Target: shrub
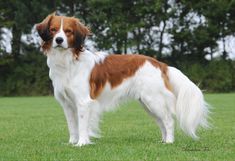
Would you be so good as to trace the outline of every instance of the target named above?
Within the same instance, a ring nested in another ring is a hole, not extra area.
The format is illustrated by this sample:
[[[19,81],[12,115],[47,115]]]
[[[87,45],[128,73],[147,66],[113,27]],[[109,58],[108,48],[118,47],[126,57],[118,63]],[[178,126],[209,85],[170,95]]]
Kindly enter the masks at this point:
[[[235,90],[235,63],[231,61],[227,60],[213,60],[209,62],[207,63],[209,64],[204,65],[197,63],[191,64],[187,63],[181,64],[180,68],[184,73],[186,75],[196,84],[198,84],[200,88],[209,92],[230,92]]]
[[[26,95],[46,95],[51,94],[50,81],[48,77],[48,69],[46,65],[46,58],[41,54],[37,52],[32,52],[32,53],[24,55],[21,56],[19,61],[15,62],[16,61],[6,61],[5,64],[3,62],[2,64],[5,68],[2,67],[0,71],[1,76],[0,81],[0,95],[5,96]]]
[[[204,80],[206,76],[205,66],[204,68],[201,64],[195,63],[194,64],[188,65],[184,65],[182,71],[183,69],[184,74],[188,76],[190,80],[194,81],[193,82],[201,87],[202,87]]]
[[[222,60],[213,60],[215,61],[211,61],[206,69],[207,72],[206,75],[204,84],[205,88],[209,90],[209,91],[218,92],[227,92],[232,91],[233,85],[233,77],[234,69],[230,61]]]

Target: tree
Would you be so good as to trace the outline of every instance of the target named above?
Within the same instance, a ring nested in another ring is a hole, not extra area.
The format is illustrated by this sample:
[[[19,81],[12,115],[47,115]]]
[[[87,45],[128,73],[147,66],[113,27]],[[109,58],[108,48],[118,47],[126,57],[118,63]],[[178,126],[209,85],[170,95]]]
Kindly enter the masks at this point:
[[[1,27],[6,27],[11,29],[12,31],[12,44],[11,42],[12,50],[12,54],[15,61],[17,61],[21,53],[21,49],[22,45],[21,38],[22,34],[30,32],[34,24],[42,20],[46,15],[50,13],[52,9],[56,10],[56,2],[58,1],[53,1],[47,2],[49,1],[41,0],[40,2],[36,0],[26,0],[22,1],[14,0],[11,0],[7,1],[1,1],[1,6],[0,10],[3,10],[1,18],[3,19],[3,23],[0,26]],[[37,7],[40,6],[42,7]]]

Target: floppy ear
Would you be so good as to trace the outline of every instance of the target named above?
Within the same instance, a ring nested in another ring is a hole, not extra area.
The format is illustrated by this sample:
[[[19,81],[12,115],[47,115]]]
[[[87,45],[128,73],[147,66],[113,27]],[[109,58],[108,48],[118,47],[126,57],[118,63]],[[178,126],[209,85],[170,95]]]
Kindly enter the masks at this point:
[[[51,35],[49,27],[50,27],[50,23],[52,19],[52,17],[56,14],[54,13],[49,15],[42,21],[42,22],[36,25],[36,28],[40,37],[41,37],[43,41],[48,41],[52,39],[52,35]]]
[[[92,35],[91,34],[91,33],[88,27],[87,27],[83,24],[77,19],[75,19],[76,25],[75,24],[76,28],[74,32],[75,36],[74,34],[75,38],[74,43],[74,48],[79,49],[77,50],[82,51],[83,45],[84,47],[84,43],[86,36]]]

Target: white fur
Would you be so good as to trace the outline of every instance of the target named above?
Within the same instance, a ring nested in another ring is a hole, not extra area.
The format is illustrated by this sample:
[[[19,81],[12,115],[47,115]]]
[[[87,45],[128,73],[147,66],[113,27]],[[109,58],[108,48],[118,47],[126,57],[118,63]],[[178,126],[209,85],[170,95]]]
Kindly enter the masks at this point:
[[[68,44],[67,37],[65,34],[64,30],[63,29],[63,18],[61,18],[61,24],[58,34],[57,32],[53,39],[52,43],[52,47],[54,48],[57,47],[61,47],[67,49],[68,48]],[[57,44],[56,42],[56,38],[57,38],[60,37],[64,40],[63,41],[61,44]]]
[[[176,107],[176,116],[179,122],[181,127],[185,133],[196,139],[197,138],[196,131],[197,127],[200,125],[205,128],[209,127],[209,125],[207,121],[208,109],[208,105],[204,100],[201,90],[180,71],[178,69],[171,67],[169,67],[169,73],[170,83],[173,85],[174,89],[174,93],[177,98]]]
[[[69,142],[78,146],[90,144],[90,137],[98,137],[100,117],[103,111],[109,110],[123,99],[130,98],[138,100],[143,104],[145,109],[156,121],[159,125],[162,133],[162,142],[171,143],[174,141],[174,123],[173,114],[177,116],[184,131],[194,137],[197,125],[207,123],[205,122],[206,112],[206,108],[201,91],[185,76],[180,72],[174,68],[169,67],[169,72],[170,82],[173,86],[174,92],[170,92],[165,86],[160,69],[153,66],[150,62],[146,62],[135,74],[135,75],[125,80],[118,86],[112,89],[109,83],[106,84],[101,94],[94,100],[90,98],[90,91],[89,78],[93,68],[96,63],[102,63],[102,62],[108,54],[102,53],[93,53],[86,50],[79,55],[79,60],[74,59],[70,50],[63,50],[55,48],[51,48],[51,50],[47,53],[48,57],[47,62],[50,69],[49,75],[53,83],[55,97],[64,109],[65,115],[67,120],[70,137]]]

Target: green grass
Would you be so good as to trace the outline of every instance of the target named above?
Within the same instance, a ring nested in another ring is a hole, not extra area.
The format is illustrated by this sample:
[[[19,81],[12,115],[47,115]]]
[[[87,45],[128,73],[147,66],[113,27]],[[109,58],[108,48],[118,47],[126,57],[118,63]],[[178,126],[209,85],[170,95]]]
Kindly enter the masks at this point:
[[[214,106],[213,112],[211,116],[214,127],[210,130],[206,130],[200,129],[198,134],[202,138],[197,142],[184,135],[178,127],[176,130],[176,139],[175,143],[170,145],[160,143],[161,137],[159,129],[154,122],[136,102],[131,102],[124,105],[116,111],[105,114],[101,126],[103,138],[93,140],[96,144],[87,146],[80,148],[71,146],[67,144],[68,138],[67,128],[64,116],[62,110],[56,102],[53,97],[27,97],[5,98],[0,98],[0,160],[67,160],[95,160],[108,161],[112,160],[129,161],[148,160],[146,161],[157,160],[199,160],[206,160],[210,161],[215,160],[235,160],[235,94],[208,94],[206,97],[207,101]]]

